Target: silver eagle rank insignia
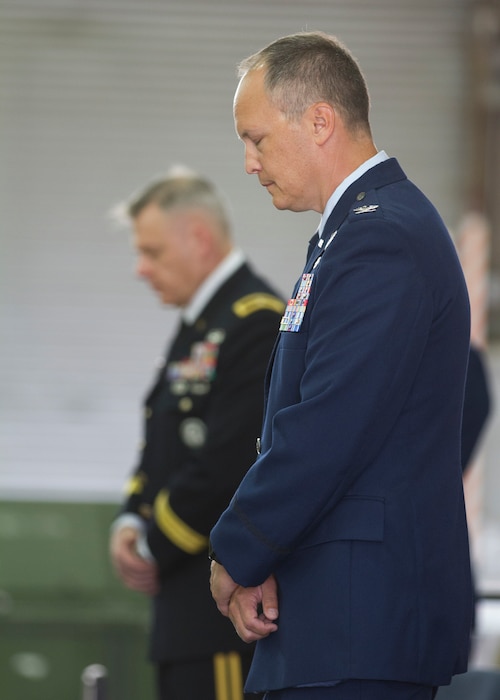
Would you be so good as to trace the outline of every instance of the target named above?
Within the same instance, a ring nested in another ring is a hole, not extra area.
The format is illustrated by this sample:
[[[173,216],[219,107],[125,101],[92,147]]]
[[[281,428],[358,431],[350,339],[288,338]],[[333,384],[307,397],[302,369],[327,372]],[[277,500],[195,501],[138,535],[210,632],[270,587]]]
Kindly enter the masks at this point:
[[[370,205],[363,205],[355,208],[353,211],[354,214],[359,214],[370,213],[375,211],[379,208],[379,204],[374,204]]]

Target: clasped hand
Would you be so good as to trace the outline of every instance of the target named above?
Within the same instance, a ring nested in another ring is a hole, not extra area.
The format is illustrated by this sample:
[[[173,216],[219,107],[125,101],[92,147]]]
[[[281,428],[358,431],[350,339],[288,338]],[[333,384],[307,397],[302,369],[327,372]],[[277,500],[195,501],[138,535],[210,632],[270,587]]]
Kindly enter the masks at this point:
[[[211,567],[210,584],[212,595],[220,612],[231,620],[240,638],[248,643],[262,639],[278,629],[276,622],[279,614],[278,604],[277,583],[275,577],[272,575],[260,585],[255,587],[244,588],[236,583],[221,564],[212,561]]]
[[[150,596],[156,595],[159,590],[159,580],[158,567],[156,563],[143,559],[137,552],[137,545],[139,538],[139,532],[131,527],[124,527],[115,531],[111,537],[110,546],[111,559],[116,572],[127,587]]]

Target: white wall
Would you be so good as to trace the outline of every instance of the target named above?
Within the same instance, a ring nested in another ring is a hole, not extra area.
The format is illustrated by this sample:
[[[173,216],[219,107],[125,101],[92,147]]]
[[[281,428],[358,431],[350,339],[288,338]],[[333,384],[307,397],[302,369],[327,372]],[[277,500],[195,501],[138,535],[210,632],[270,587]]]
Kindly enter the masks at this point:
[[[464,148],[468,138],[463,121],[466,0],[286,0],[168,0],[0,0],[0,325],[2,356],[0,372],[0,492],[4,498],[119,499],[123,479],[132,466],[139,434],[139,399],[147,387],[155,360],[172,332],[176,314],[160,308],[152,294],[133,278],[133,258],[126,234],[113,230],[106,217],[109,207],[173,163],[182,162],[212,177],[231,199],[238,242],[286,295],[301,267],[307,240],[315,230],[317,215],[276,212],[257,182],[243,173],[242,149],[234,134],[231,111],[236,62],[278,36],[304,29],[322,29],[340,36],[358,57],[367,75],[372,99],[372,119],[377,145],[398,157],[408,173],[436,203],[452,228],[463,212]]]

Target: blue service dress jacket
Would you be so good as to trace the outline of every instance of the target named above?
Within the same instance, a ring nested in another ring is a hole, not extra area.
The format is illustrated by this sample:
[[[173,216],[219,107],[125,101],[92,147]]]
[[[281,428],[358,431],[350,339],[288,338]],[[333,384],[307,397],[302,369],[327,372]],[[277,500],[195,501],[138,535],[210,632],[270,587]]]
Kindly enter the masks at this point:
[[[432,204],[408,179],[394,158],[371,168],[344,193],[326,223],[323,247],[314,247],[283,318],[267,378],[261,452],[212,531],[211,544],[215,557],[241,586],[258,585],[274,572],[279,586],[279,630],[258,643],[246,686],[251,691],[327,683],[343,679],[380,679],[438,685],[449,683],[452,674],[466,670],[473,605],[468,542],[460,459],[460,431],[470,329],[468,295],[455,248],[442,221]]]

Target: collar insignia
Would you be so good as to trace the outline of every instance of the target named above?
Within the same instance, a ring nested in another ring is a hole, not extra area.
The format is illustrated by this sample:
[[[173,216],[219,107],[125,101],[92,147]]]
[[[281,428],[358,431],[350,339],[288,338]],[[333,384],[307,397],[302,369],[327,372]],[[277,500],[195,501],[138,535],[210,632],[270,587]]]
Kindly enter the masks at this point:
[[[370,213],[375,211],[378,209],[379,205],[374,204],[372,205],[363,205],[353,209],[353,213],[355,214],[359,214]]]

